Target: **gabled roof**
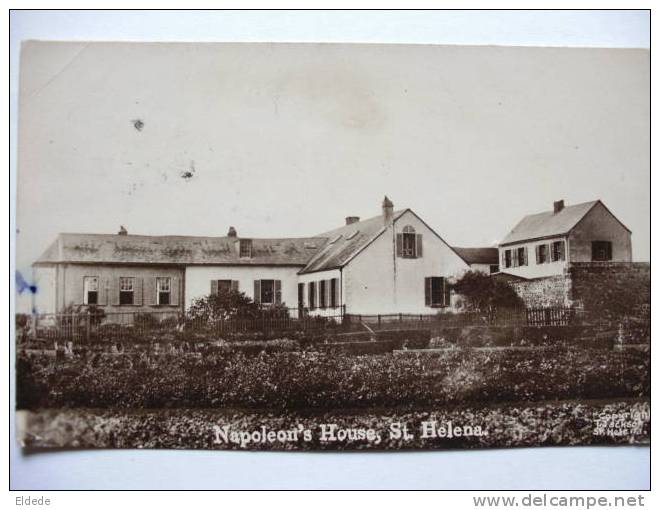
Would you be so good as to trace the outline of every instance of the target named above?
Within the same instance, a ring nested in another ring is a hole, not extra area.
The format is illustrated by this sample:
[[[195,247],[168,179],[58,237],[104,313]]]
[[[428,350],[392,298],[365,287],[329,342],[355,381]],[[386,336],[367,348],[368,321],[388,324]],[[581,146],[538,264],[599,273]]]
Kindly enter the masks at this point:
[[[564,207],[560,212],[556,213],[551,211],[525,216],[499,244],[504,245],[524,241],[568,234],[586,215],[596,204],[600,204],[607,209],[600,200],[597,200]]]
[[[491,247],[478,247],[474,248],[452,247],[455,252],[465,261],[469,264],[498,264],[499,260],[498,249]]]
[[[369,244],[386,230],[383,216],[379,215],[374,217],[347,225],[338,228],[318,235],[317,238],[323,238],[328,239],[300,273],[302,274],[339,268],[345,264],[355,255]],[[393,212],[393,221],[396,221],[408,209]]]
[[[325,242],[326,238],[298,238],[252,239],[252,258],[239,258],[238,238],[230,237],[154,236],[90,234],[75,234],[65,233],[59,235],[56,240],[35,263],[36,265],[59,263],[159,264],[170,264],[203,265],[208,264],[304,266]]]

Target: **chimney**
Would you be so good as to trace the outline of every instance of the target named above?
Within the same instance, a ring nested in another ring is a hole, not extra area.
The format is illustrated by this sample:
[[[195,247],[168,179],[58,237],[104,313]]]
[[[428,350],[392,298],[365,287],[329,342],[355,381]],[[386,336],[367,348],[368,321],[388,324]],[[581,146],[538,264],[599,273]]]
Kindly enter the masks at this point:
[[[385,196],[382,204],[382,208],[384,220],[385,225],[391,223],[393,216],[393,204],[391,200],[386,196]]]
[[[232,226],[230,226],[227,235],[227,237],[231,237],[233,238],[237,237],[237,233],[236,229]]]
[[[122,225],[120,225],[120,229],[118,233],[118,235],[124,236],[128,235],[128,232],[126,228]]]
[[[564,209],[564,201],[562,200],[558,200],[560,201],[555,201],[553,204],[553,208],[554,214],[556,214],[560,212],[560,211]]]
[[[354,223],[356,223],[360,221],[360,217],[354,216],[349,216],[345,218],[346,224],[346,225],[350,225]]]

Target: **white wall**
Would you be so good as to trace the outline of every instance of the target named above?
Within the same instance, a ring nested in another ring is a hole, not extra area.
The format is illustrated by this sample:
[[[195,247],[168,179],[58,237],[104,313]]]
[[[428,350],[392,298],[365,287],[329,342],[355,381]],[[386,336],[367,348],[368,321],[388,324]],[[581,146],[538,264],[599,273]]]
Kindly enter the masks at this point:
[[[428,228],[412,212],[406,212],[377,239],[344,268],[345,305],[347,313],[364,314],[408,313],[430,314],[439,310],[425,305],[424,278],[432,276],[441,276],[446,277],[457,276],[468,270],[469,266],[442,240]],[[402,232],[406,225],[412,226],[418,234],[423,235],[423,253],[421,258],[409,259],[396,257],[396,234]]]
[[[302,268],[298,267],[237,266],[187,266],[185,272],[185,305],[187,310],[194,298],[203,297],[209,295],[211,290],[211,280],[225,279],[239,281],[239,291],[243,292],[249,297],[254,299],[254,280],[261,279],[268,279],[281,280],[282,302],[291,308],[297,307],[297,272]]]
[[[536,246],[542,244],[551,245],[553,242],[565,239],[562,237],[553,238],[501,247],[499,247],[500,272],[506,273],[527,278],[536,278],[562,274],[567,264],[566,260],[539,264],[536,263]],[[503,254],[505,250],[514,250],[523,246],[527,247],[528,262],[527,266],[512,267],[506,268],[503,262]],[[565,245],[565,258],[568,258],[569,250],[568,244]],[[550,257],[550,252],[547,256]]]

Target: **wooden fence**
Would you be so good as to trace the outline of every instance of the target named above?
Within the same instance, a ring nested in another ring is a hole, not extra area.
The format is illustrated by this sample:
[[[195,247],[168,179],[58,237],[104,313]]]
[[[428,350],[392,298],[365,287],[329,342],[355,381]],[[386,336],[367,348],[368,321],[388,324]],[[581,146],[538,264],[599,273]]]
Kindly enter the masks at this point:
[[[88,341],[101,338],[126,339],[149,335],[169,335],[179,332],[206,334],[219,337],[253,333],[274,334],[292,332],[331,333],[343,333],[355,331],[397,329],[413,329],[474,326],[566,326],[577,322],[577,310],[565,307],[511,310],[496,310],[489,313],[466,312],[461,313],[413,314],[374,314],[370,315],[346,314],[342,308],[324,310],[324,317],[305,309],[281,309],[274,312],[266,310],[262,313],[215,320],[190,318],[177,312],[128,312],[97,315],[86,312],[71,314],[45,314],[32,316],[28,327],[32,338],[60,341]]]

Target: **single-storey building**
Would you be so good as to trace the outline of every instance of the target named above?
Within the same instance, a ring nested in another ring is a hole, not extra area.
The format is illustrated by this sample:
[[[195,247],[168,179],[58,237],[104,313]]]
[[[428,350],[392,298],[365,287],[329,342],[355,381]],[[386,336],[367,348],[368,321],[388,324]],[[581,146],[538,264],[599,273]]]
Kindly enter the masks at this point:
[[[124,228],[117,234],[60,234],[33,266],[37,289],[35,308],[38,313],[60,312],[70,306],[95,305],[104,308],[105,312],[164,311],[179,312],[188,308],[194,299],[225,289],[239,290],[262,305],[282,305],[320,315],[387,313],[428,313],[449,307],[451,303],[448,279],[469,269],[469,264],[411,209],[394,211],[392,202],[385,196],[380,215],[364,220],[348,216],[345,225],[313,237],[263,239],[240,237],[232,226],[225,237],[157,236],[129,235]]]
[[[499,252],[497,247],[478,247],[472,248],[458,247],[454,247],[454,249],[469,265],[471,270],[480,272],[486,274],[494,274],[499,272]]]
[[[567,206],[561,200],[555,202],[552,210],[526,216],[503,238],[499,245],[500,271],[509,274],[528,279],[544,277],[562,274],[571,262],[632,262],[631,231],[599,200]]]

